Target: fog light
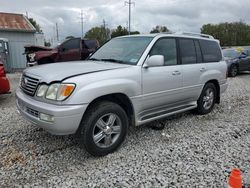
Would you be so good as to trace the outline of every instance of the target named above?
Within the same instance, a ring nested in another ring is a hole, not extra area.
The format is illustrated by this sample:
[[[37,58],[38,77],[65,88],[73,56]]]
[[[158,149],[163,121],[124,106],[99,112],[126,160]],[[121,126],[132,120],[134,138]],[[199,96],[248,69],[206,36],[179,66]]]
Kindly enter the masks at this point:
[[[54,116],[42,113],[40,113],[39,116],[40,119],[44,121],[50,122],[54,122]]]

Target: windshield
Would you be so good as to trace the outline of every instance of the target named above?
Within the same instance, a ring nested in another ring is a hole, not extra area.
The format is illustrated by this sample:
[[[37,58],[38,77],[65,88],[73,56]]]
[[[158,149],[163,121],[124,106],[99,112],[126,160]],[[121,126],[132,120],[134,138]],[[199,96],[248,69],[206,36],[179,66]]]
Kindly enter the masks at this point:
[[[89,59],[90,60],[111,61],[109,62],[122,63],[127,64],[136,65],[144,51],[153,38],[154,37],[124,37],[122,38],[116,38],[111,40],[104,45],[92,55]]]
[[[235,50],[231,49],[227,49],[223,50],[223,53],[224,57],[231,58],[235,58],[239,57],[240,54]]]

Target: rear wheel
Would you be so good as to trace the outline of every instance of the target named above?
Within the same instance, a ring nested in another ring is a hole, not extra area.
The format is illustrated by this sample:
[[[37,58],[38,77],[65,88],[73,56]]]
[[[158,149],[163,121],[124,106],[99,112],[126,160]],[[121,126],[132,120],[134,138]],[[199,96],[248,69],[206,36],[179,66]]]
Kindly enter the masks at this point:
[[[128,118],[124,110],[118,104],[110,102],[105,101],[97,104],[90,109],[85,116],[81,124],[80,135],[80,145],[85,147],[88,152],[94,156],[103,156],[108,154],[116,150],[122,143],[125,139],[127,133],[128,125]]]
[[[204,87],[200,96],[197,102],[197,112],[202,115],[207,114],[212,111],[213,108],[216,100],[216,95],[217,93],[215,85],[212,83],[207,83]]]
[[[229,76],[234,77],[238,74],[238,67],[235,65],[231,65],[231,66],[229,70]]]

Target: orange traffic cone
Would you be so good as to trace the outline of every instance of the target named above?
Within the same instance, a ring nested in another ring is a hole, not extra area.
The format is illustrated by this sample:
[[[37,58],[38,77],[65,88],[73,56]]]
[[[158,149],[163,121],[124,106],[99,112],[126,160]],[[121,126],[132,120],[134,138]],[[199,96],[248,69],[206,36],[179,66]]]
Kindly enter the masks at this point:
[[[233,169],[230,174],[229,179],[229,187],[232,188],[242,188],[242,180],[241,171],[238,169]]]

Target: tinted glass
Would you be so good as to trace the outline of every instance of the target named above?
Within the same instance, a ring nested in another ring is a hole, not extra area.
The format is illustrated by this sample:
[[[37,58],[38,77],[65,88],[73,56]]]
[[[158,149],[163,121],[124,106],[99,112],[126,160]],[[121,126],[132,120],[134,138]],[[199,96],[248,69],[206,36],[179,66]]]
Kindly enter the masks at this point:
[[[221,60],[222,58],[221,50],[220,49],[219,45],[216,41],[200,40],[200,44],[203,56],[204,62],[217,62]]]
[[[179,40],[180,50],[181,60],[182,64],[193,64],[197,62],[196,55],[196,51],[194,43],[194,41],[190,39],[181,39]]]
[[[193,41],[195,42],[195,46],[197,57],[197,63],[202,63],[202,55],[200,47],[199,42],[198,40]]]
[[[90,49],[97,48],[97,44],[95,40],[84,40],[83,43],[84,43],[84,47],[88,49]]]
[[[136,65],[146,48],[153,38],[154,37],[123,37],[121,38],[115,38],[106,43],[93,54],[90,58],[91,59],[101,60],[106,59],[110,59],[120,61],[119,63],[130,64],[132,65]]]
[[[177,63],[177,55],[176,44],[176,40],[172,38],[167,38],[165,39],[161,39],[156,42],[151,50],[150,55],[150,56],[155,55],[163,55],[164,57],[164,64],[167,65],[176,65]]]
[[[72,39],[70,40],[69,40],[65,42],[61,45],[61,48],[65,50],[64,51],[70,50],[73,49],[79,49],[80,47],[80,43],[79,39]]]

